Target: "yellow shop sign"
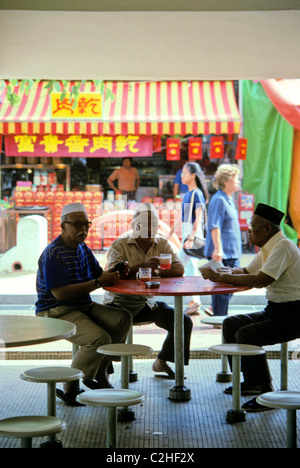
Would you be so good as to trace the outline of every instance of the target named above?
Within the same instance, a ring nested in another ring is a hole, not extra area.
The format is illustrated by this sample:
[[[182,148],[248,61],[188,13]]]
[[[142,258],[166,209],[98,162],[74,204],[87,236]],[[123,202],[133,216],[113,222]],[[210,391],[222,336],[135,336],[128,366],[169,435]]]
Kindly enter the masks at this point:
[[[56,119],[102,119],[102,98],[101,93],[80,93],[77,101],[77,105],[73,110],[72,107],[74,100],[73,98],[70,102],[70,93],[66,94],[65,99],[61,101],[60,98],[60,93],[51,93],[51,118]]]

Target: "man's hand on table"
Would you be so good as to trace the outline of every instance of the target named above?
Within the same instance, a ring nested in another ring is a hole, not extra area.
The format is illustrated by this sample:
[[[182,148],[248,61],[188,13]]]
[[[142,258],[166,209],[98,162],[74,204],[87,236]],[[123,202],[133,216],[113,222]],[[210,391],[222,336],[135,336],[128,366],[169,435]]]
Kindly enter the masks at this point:
[[[98,279],[98,281],[101,286],[101,287],[112,286],[120,279],[120,275],[118,271],[117,271],[107,270],[109,271],[104,271],[102,274]]]
[[[216,270],[210,266],[204,266],[199,269],[204,279],[208,279],[214,282],[220,282],[220,278],[221,274]]]

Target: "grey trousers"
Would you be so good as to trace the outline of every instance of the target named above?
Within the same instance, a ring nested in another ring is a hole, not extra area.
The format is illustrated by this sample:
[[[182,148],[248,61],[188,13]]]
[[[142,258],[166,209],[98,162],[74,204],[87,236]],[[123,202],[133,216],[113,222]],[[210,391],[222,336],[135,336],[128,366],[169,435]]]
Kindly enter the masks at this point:
[[[38,313],[37,315],[51,318],[55,318],[68,321],[76,325],[76,334],[67,340],[80,347],[75,356],[72,362],[72,367],[80,369],[84,374],[84,379],[88,380],[97,379],[97,373],[100,365],[105,355],[97,353],[97,347],[107,344],[125,342],[126,338],[131,326],[132,321],[131,314],[125,310],[121,308],[106,306],[94,302],[79,309],[75,306],[69,306],[65,305],[50,309],[47,311]]]

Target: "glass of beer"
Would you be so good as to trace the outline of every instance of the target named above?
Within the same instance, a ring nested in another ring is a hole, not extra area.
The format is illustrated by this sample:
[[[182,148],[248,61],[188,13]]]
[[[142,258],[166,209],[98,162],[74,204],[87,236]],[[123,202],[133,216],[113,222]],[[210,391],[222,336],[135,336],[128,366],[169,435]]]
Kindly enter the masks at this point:
[[[141,283],[145,283],[146,282],[151,281],[151,272],[152,272],[151,268],[144,268],[140,267],[138,273],[137,271],[136,277]]]
[[[172,254],[160,254],[160,268],[163,269],[169,269],[171,268],[172,260]]]

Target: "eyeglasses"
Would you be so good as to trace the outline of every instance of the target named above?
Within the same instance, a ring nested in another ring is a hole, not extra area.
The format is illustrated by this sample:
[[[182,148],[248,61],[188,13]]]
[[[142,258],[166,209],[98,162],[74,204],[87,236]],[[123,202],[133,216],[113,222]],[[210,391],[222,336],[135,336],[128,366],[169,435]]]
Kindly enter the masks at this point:
[[[82,221],[78,220],[73,222],[65,221],[64,222],[71,225],[77,230],[83,229],[82,228],[82,227],[86,227],[84,228],[89,229],[91,227],[92,223],[91,221]]]

